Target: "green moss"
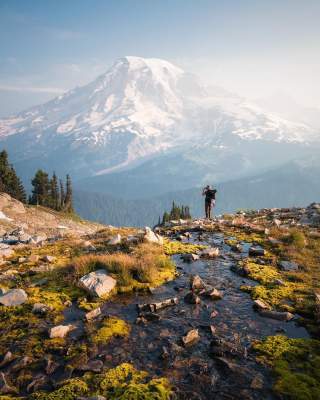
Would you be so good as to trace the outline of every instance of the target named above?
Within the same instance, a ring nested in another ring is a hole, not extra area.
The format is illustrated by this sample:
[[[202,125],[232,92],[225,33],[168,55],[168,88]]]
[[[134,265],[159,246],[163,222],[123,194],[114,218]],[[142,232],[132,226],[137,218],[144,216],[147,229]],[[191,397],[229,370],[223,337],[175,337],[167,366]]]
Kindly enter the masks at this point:
[[[201,245],[197,245],[190,243],[185,243],[178,241],[170,241],[166,240],[164,244],[164,250],[167,255],[181,254],[190,253],[197,253],[198,251],[203,249],[207,247],[208,246]]]
[[[93,343],[105,343],[109,341],[113,337],[125,337],[129,336],[130,332],[130,326],[124,321],[116,317],[108,317],[103,320],[99,329],[92,335],[92,339]]]
[[[261,265],[253,262],[249,260],[243,263],[243,264],[248,272],[248,277],[261,283],[265,285],[266,284],[272,285],[276,279],[280,279],[282,277],[279,273],[276,268],[270,265]]]
[[[320,397],[320,343],[318,340],[306,339],[290,339],[284,336],[269,336],[265,341],[254,344],[254,348],[259,354],[258,359],[272,367],[276,377],[276,381],[274,387],[275,392],[283,396],[289,400],[318,400]]]
[[[29,398],[31,400],[74,400],[81,396],[86,395],[89,391],[87,383],[82,380],[78,378],[74,378],[66,381],[63,384],[60,388],[50,393],[44,392],[36,392],[32,394]]]
[[[148,380],[148,373],[144,371],[137,371],[132,365],[127,363],[124,363],[106,372],[99,385],[104,395],[110,400],[169,400],[171,392],[171,388],[168,381],[164,378]]]

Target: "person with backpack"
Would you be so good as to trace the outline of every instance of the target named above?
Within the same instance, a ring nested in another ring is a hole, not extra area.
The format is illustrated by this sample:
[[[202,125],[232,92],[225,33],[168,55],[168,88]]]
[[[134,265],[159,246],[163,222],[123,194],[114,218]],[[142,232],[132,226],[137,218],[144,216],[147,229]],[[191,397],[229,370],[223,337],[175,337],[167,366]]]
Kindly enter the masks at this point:
[[[212,190],[208,184],[203,190],[202,193],[203,196],[205,196],[205,211],[206,219],[211,219],[211,211],[213,206],[215,206],[215,199],[217,190],[213,189]]]

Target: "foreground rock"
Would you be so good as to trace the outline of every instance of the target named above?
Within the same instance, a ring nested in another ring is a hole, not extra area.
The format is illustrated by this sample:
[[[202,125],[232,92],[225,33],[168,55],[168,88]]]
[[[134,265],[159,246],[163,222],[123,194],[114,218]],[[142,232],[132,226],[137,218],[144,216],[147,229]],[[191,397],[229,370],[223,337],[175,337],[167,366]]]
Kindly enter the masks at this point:
[[[147,304],[138,304],[137,307],[138,311],[141,312],[147,311],[152,313],[164,308],[178,304],[178,300],[179,301],[177,297],[173,297],[175,298],[166,299],[159,302]]]
[[[62,338],[66,337],[68,333],[75,329],[76,328],[72,325],[70,324],[68,325],[61,325],[50,328],[49,332],[49,336],[51,339],[56,338]]]
[[[145,229],[145,233],[143,239],[144,237],[144,241],[151,243],[156,243],[160,245],[164,244],[163,237],[156,233],[151,230],[151,228],[147,227]]]
[[[294,315],[292,313],[288,312],[282,312],[267,310],[261,310],[260,313],[261,316],[268,318],[284,321],[289,321],[293,319],[294,317]]]
[[[23,289],[12,289],[7,291],[7,292],[0,296],[0,303],[5,306],[17,306],[22,304],[26,302],[28,298],[28,297],[26,293]]]
[[[279,263],[279,267],[281,270],[290,272],[291,271],[295,271],[299,270],[299,266],[298,264],[294,262],[284,261],[280,261]]]
[[[118,234],[114,236],[108,241],[109,246],[110,245],[116,245],[121,244],[121,241],[122,239],[120,234]]]
[[[115,279],[108,275],[105,270],[101,269],[102,270],[97,270],[90,273],[82,277],[79,282],[79,286],[87,291],[94,296],[103,297],[109,294],[115,287],[117,283]]]
[[[200,254],[201,257],[210,258],[214,258],[218,256],[219,256],[219,248],[210,247],[201,251]]]
[[[193,329],[189,331],[188,331],[186,335],[182,337],[182,341],[185,347],[190,346],[196,343],[200,338],[199,333],[197,329]]]

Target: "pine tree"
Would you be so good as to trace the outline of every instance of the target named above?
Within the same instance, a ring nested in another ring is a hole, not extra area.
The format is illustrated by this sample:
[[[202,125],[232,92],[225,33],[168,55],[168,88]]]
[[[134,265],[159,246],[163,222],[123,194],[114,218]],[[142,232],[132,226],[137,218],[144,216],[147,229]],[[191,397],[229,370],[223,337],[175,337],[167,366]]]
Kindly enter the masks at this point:
[[[66,191],[65,200],[64,211],[72,213],[73,211],[73,204],[72,185],[70,176],[67,173],[66,180]]]
[[[54,172],[52,177],[50,181],[50,195],[51,207],[56,210],[59,210],[60,208],[60,204],[58,184],[58,180],[56,175],[55,172]]]
[[[17,175],[13,166],[9,164],[8,158],[8,154],[4,149],[0,154],[0,190],[6,192],[14,198],[25,203],[26,201],[26,194],[25,190],[21,181]]]
[[[35,176],[32,181],[32,185],[33,187],[31,199],[30,203],[36,205],[48,206],[49,208],[51,205],[51,200],[49,191],[50,189],[50,184],[47,173],[40,169],[36,172]]]
[[[60,178],[59,182],[60,184],[60,195],[59,193],[60,202],[59,206],[60,210],[63,210],[65,205],[65,191],[63,182]]]

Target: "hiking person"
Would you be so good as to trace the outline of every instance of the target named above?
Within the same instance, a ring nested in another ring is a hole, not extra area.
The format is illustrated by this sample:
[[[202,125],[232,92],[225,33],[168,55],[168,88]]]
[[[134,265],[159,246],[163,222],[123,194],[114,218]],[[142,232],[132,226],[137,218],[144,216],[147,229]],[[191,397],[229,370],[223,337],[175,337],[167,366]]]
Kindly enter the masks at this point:
[[[202,194],[204,197],[205,195],[205,214],[207,219],[211,219],[211,211],[213,206],[215,206],[215,196],[217,191],[215,189],[211,189],[209,185],[208,185],[203,189]]]

